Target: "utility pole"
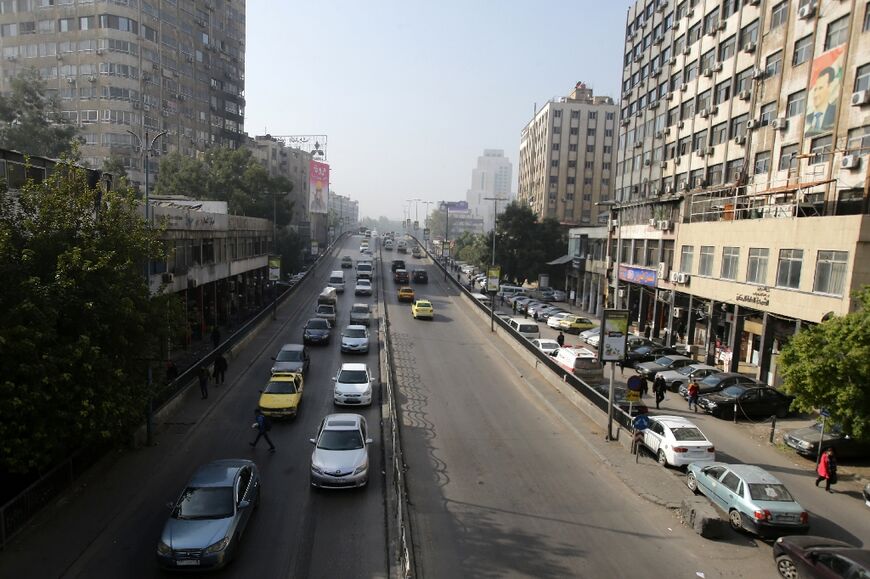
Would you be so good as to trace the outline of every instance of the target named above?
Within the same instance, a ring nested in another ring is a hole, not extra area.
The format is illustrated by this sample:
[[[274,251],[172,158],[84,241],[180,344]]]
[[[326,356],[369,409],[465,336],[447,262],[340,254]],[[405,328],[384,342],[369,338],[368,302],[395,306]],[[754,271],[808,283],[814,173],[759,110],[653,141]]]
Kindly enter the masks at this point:
[[[494,205],[493,227],[492,232],[492,246],[491,267],[495,269],[496,261],[496,244],[497,222],[497,205],[499,201],[507,201],[507,198],[497,197],[484,197],[483,200],[493,201]],[[491,332],[494,332],[494,316],[496,291],[491,291],[491,302],[490,306],[491,314]],[[487,277],[487,284],[488,282],[488,275]]]

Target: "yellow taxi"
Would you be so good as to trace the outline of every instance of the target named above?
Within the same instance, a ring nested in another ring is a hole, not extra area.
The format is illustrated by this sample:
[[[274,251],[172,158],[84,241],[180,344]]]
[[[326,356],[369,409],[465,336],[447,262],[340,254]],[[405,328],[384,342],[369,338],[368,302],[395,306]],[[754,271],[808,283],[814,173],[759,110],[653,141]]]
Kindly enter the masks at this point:
[[[414,290],[410,287],[401,287],[398,291],[398,301],[403,302],[413,302],[415,298],[415,294]]]
[[[430,319],[434,319],[434,308],[429,300],[419,299],[412,304],[411,310],[412,314],[415,319],[425,318]]]
[[[271,418],[295,418],[301,401],[304,385],[304,380],[301,373],[277,373],[272,375],[265,389],[261,390],[258,406],[262,413]]]
[[[575,315],[569,315],[561,319],[559,323],[562,330],[571,333],[578,333],[595,327],[595,324],[587,318]]]

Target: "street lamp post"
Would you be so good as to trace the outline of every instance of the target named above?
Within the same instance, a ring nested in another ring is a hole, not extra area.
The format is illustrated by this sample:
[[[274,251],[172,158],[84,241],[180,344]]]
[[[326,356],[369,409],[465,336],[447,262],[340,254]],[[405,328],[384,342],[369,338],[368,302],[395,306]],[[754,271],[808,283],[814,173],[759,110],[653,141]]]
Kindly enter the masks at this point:
[[[616,249],[616,259],[613,260],[613,267],[612,271],[613,279],[613,301],[612,305],[608,303],[607,297],[605,297],[605,308],[609,305],[615,310],[617,305],[619,287],[618,270],[619,256],[621,249],[621,223],[618,204],[613,200],[595,203],[599,206],[608,207],[608,230],[607,247],[606,251],[607,257],[606,265],[609,265],[610,257],[610,245],[612,237],[612,216],[615,211],[617,218],[617,233],[618,237]],[[615,371],[616,361],[610,361],[610,370],[608,396],[607,429],[606,440],[613,440],[612,427],[614,411]],[[605,286],[605,296],[607,296],[606,290],[609,286],[609,282]],[[606,273],[609,268],[606,267]]]
[[[497,197],[486,197],[482,200],[491,200],[494,204],[494,220],[492,232],[492,246],[491,267],[495,269],[496,262],[495,258],[496,252],[497,214],[497,205],[499,201],[507,201],[507,198]],[[494,321],[495,297],[496,291],[491,291],[491,302],[490,306],[491,312],[491,332],[494,332]],[[488,275],[487,277],[487,284],[488,282]]]

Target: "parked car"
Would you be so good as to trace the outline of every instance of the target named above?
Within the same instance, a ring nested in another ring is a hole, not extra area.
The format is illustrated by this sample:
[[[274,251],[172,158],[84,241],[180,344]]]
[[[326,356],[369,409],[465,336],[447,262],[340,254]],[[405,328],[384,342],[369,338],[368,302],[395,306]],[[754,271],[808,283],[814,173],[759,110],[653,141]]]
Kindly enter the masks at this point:
[[[567,293],[561,290],[554,290],[552,296],[552,300],[558,302],[565,302],[567,298]]]
[[[540,338],[531,340],[531,344],[549,356],[553,356],[560,347],[556,340],[543,338]]]
[[[556,329],[561,329],[561,321],[572,314],[565,312],[553,314],[548,318],[547,323],[548,327]]]
[[[805,535],[781,537],[773,544],[773,555],[778,572],[783,579],[827,579],[836,577],[862,579],[870,576],[870,550],[862,549],[844,542],[824,537]]]
[[[818,456],[819,442],[822,437],[822,450],[829,448],[834,448],[838,459],[857,458],[865,458],[870,456],[870,441],[854,438],[844,433],[839,427],[828,422],[824,436],[821,436],[821,423],[817,423],[808,427],[792,430],[785,433],[783,437],[784,442],[799,454],[814,459]]]
[[[413,302],[415,298],[415,294],[414,290],[410,287],[404,286],[406,287],[401,287],[398,291],[398,302]]]
[[[223,567],[230,562],[238,551],[240,539],[248,525],[255,509],[259,503],[261,489],[258,469],[252,461],[239,459],[225,459],[215,461],[199,467],[188,482],[177,500],[171,504],[171,513],[163,528],[157,547],[157,561],[161,567],[169,569],[213,569]]]
[[[298,372],[304,374],[308,371],[310,361],[310,357],[307,349],[304,344],[284,344],[276,356],[271,358],[274,362],[271,369],[272,374],[283,372]]]
[[[561,308],[557,306],[552,306],[542,310],[538,315],[538,320],[541,321],[547,322],[552,315],[562,313],[568,313]]]
[[[600,327],[594,327],[583,331],[578,334],[578,339],[579,339],[585,342],[590,336],[596,335],[600,333]]]
[[[354,303],[350,312],[350,324],[359,324],[368,327],[371,322],[371,309],[369,304],[361,303]]]
[[[394,273],[394,282],[398,284],[405,284],[409,283],[409,275],[406,269],[397,269]]]
[[[580,332],[594,327],[594,323],[589,319],[581,316],[574,315],[570,315],[560,320],[560,326],[563,331],[570,333],[575,333],[579,334]]]
[[[734,385],[738,385],[757,386],[762,384],[756,380],[743,374],[729,372],[710,373],[698,383],[699,387],[699,395],[705,395],[717,392]],[[688,381],[679,387],[679,392],[684,398],[688,399]]]
[[[667,466],[683,467],[691,463],[704,462],[709,463],[715,461],[715,447],[695,424],[683,417],[677,416],[662,416],[650,416],[650,425],[643,433],[642,444],[646,447],[657,457],[659,464]]]
[[[687,386],[691,380],[703,380],[707,375],[721,373],[719,369],[709,365],[696,363],[687,365],[675,370],[659,371],[658,376],[664,379],[668,389],[673,392],[678,392],[681,386]]]
[[[373,441],[369,437],[365,418],[359,414],[330,414],[323,419],[314,438],[310,439],[315,448],[311,455],[310,472],[310,483],[313,487],[324,488],[353,488],[362,487],[367,484],[369,463],[368,447]]]
[[[260,397],[258,403],[258,407],[263,414],[271,418],[296,418],[304,389],[304,379],[301,373],[280,373],[272,376],[264,389],[260,391]]]
[[[367,279],[358,279],[355,284],[354,293],[357,296],[368,296],[372,295],[372,288],[371,281]]]
[[[687,485],[691,491],[701,493],[727,514],[730,525],[736,530],[746,530],[764,537],[806,533],[809,528],[809,515],[792,496],[785,486],[775,477],[759,466],[738,464],[715,463],[711,464],[693,463],[687,467]]]
[[[333,380],[334,384],[334,405],[370,405],[372,401],[372,387],[373,379],[365,363],[344,363]]]
[[[341,332],[341,352],[346,353],[367,353],[369,350],[369,333],[367,328],[362,325],[349,325]]]
[[[626,354],[622,364],[625,367],[635,367],[636,364],[653,361],[663,356],[675,355],[680,354],[673,348],[656,345],[643,345],[633,349],[629,349]]]
[[[528,305],[526,309],[529,316],[538,321],[538,316],[541,311],[550,307],[550,304],[540,301],[536,302]]]
[[[649,379],[655,378],[656,374],[661,371],[676,369],[693,364],[694,360],[688,357],[679,355],[668,355],[656,359],[656,361],[639,363],[635,365],[636,372],[643,377]]]
[[[432,320],[434,317],[434,308],[432,304],[429,300],[419,299],[412,304],[411,311],[414,319],[419,319],[423,318]]]
[[[334,306],[325,304],[321,304],[316,306],[315,315],[328,321],[334,325],[336,321],[336,310]]]
[[[353,259],[349,256],[344,256],[341,260],[341,265],[342,269],[351,268],[353,268]]]
[[[599,347],[601,334],[599,330],[599,332],[589,336],[585,341],[590,346],[597,348]]]
[[[424,284],[428,283],[428,272],[424,269],[414,269],[412,272],[412,281],[415,283],[419,283]]]
[[[303,343],[307,345],[310,344],[329,344],[331,333],[331,325],[326,319],[320,318],[313,318],[308,320],[303,330]]]
[[[787,416],[794,397],[780,392],[767,386],[753,387],[742,385],[734,385],[716,393],[708,394],[699,398],[699,406],[706,412],[717,418],[730,419],[734,417],[736,403],[737,411],[737,416],[746,418],[775,416],[780,419]]]

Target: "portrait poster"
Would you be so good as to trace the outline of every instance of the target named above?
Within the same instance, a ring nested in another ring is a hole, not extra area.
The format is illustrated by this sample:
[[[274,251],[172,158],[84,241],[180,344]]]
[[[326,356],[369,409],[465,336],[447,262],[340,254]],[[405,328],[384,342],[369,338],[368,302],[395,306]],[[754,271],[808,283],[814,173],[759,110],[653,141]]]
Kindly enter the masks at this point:
[[[805,139],[828,133],[832,131],[836,120],[843,84],[845,45],[841,45],[822,54],[813,61],[812,66],[806,108],[806,119],[804,133]]]

